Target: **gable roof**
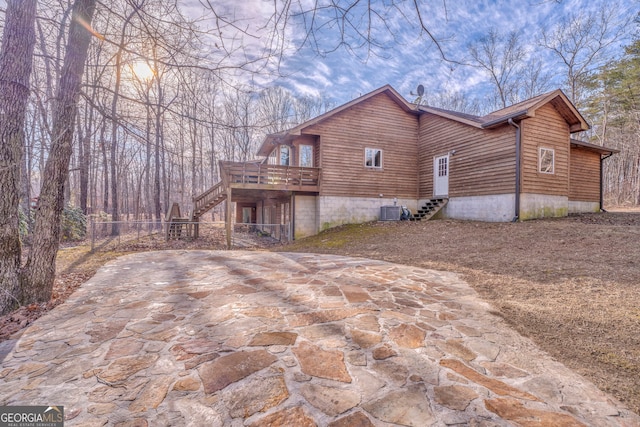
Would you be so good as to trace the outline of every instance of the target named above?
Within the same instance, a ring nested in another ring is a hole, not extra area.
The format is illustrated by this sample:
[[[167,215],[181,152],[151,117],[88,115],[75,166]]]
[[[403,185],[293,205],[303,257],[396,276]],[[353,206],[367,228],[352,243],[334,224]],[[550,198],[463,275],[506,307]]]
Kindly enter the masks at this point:
[[[406,112],[418,115],[420,112],[416,110],[416,106],[405,100],[394,88],[387,84],[371,92],[354,99],[347,103],[333,109],[307,121],[287,131],[275,134],[267,135],[264,141],[258,150],[257,154],[263,156],[267,156],[275,144],[285,142],[285,143],[297,136],[301,135],[304,129],[319,123],[332,117],[339,113],[352,107],[353,106],[383,93],[388,96]]]
[[[587,130],[591,128],[584,118],[561,90],[559,89],[543,94],[537,96],[502,109],[498,110],[481,117],[427,106],[421,106],[419,110],[471,125],[479,128],[488,129],[496,127],[508,123],[509,119],[518,120],[534,117],[537,110],[546,104],[550,103],[567,122],[570,127],[570,132],[577,132]]]
[[[388,84],[371,92],[298,125],[287,131],[275,134],[267,135],[257,152],[258,156],[268,156],[274,145],[281,143],[289,143],[294,138],[302,134],[303,130],[330,118],[364,101],[384,93],[406,112],[418,115],[424,113],[429,113],[482,129],[489,129],[507,124],[510,119],[519,120],[534,117],[538,108],[550,103],[566,121],[569,125],[571,133],[587,130],[591,127],[563,92],[559,89],[546,93],[537,96],[502,109],[495,111],[484,116],[479,116],[428,106],[419,106],[408,102],[392,87]]]

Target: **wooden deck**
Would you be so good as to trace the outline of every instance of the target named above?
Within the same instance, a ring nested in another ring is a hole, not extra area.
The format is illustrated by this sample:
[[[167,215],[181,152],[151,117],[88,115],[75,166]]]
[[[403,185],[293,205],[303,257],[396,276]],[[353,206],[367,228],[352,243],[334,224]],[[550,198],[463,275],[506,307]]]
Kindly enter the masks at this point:
[[[220,166],[224,185],[234,189],[277,190],[295,191],[316,192],[320,191],[320,168],[283,166],[255,163],[230,162],[221,161]]]

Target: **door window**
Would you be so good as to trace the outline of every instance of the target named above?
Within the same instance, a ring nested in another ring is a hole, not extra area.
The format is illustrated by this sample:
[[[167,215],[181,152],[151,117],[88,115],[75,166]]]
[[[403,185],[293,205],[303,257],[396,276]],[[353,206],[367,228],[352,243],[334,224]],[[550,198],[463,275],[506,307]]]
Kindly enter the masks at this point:
[[[438,159],[438,175],[439,177],[443,177],[448,176],[448,158],[446,157],[442,157]]]

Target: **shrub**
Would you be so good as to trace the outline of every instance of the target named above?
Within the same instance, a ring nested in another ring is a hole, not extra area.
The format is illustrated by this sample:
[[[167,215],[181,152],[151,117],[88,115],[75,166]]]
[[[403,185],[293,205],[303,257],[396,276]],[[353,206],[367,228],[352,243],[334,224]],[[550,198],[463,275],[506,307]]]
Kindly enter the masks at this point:
[[[61,236],[62,240],[72,241],[75,240],[80,240],[85,239],[87,227],[87,219],[80,208],[68,205],[63,210],[61,218]]]
[[[24,244],[24,242],[28,235],[29,226],[28,225],[28,218],[26,214],[23,210],[22,205],[19,209],[19,231],[20,239]]]

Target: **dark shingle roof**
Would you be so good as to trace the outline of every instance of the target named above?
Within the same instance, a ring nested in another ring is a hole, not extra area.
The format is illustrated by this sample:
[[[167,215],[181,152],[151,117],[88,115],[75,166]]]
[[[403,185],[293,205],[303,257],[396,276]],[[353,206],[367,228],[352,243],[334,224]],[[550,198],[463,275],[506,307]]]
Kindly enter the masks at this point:
[[[502,109],[495,111],[483,116],[476,116],[429,106],[423,106],[419,107],[420,111],[427,112],[474,126],[482,128],[490,128],[506,124],[510,119],[517,120],[533,117],[537,109],[544,105],[550,103],[569,124],[571,132],[576,132],[589,129],[589,125],[561,90],[557,89],[537,96]]]

